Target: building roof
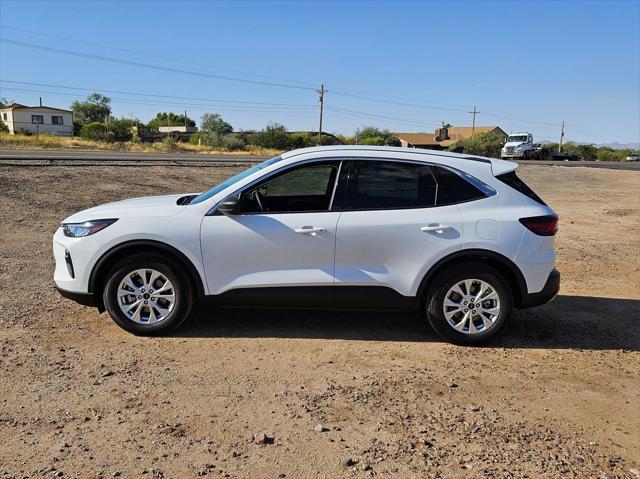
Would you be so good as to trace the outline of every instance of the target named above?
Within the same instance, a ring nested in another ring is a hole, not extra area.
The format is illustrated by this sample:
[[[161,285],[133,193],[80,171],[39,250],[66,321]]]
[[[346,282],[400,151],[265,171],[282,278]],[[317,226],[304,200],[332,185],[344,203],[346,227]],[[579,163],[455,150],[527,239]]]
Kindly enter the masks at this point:
[[[37,109],[44,109],[60,111],[65,112],[72,113],[71,110],[62,109],[43,105],[41,106],[28,106],[17,103],[13,102],[15,103],[10,103],[1,108],[0,109],[22,110]]]
[[[436,141],[436,134],[432,133],[411,133],[395,132],[392,134],[401,140],[405,141],[409,144],[414,145],[436,145],[441,144]]]
[[[396,132],[392,134],[411,145],[422,145],[447,147],[461,140],[469,138],[474,134],[493,132],[507,136],[507,133],[497,126],[476,126],[475,129],[472,127],[461,127],[451,126],[447,128],[448,140],[437,141],[437,131],[434,133],[410,133]]]

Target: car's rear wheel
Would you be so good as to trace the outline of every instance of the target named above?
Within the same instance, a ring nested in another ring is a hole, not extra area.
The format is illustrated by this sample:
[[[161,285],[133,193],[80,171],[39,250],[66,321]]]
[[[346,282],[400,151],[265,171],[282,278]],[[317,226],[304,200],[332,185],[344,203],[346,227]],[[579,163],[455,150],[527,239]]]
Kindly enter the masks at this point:
[[[170,259],[152,255],[137,255],[125,258],[115,265],[107,276],[103,296],[105,307],[114,321],[125,330],[140,335],[154,335],[166,333],[175,329],[185,321],[191,311],[193,303],[193,289],[187,273],[180,264]]]
[[[492,267],[482,263],[469,262],[455,265],[433,279],[425,299],[426,314],[429,322],[435,331],[446,340],[459,344],[478,344],[486,341],[497,333],[511,314],[513,305],[512,293],[507,282],[499,271]]]

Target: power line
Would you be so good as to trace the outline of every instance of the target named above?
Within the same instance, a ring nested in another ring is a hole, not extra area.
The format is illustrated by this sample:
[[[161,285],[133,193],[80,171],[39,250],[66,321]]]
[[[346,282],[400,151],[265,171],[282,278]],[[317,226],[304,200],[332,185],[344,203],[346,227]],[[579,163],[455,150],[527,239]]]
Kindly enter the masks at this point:
[[[118,94],[133,95],[154,98],[166,98],[182,100],[215,102],[228,103],[235,103],[253,105],[304,107],[313,107],[315,105],[283,103],[261,102],[254,102],[242,100],[212,99],[155,94],[127,91],[110,90],[99,88],[85,88],[53,84],[6,80],[0,79],[0,82],[13,84],[67,89],[92,92],[93,91]]]
[[[468,109],[453,108],[436,106],[405,102],[406,101],[387,100],[377,97],[371,97],[359,94],[349,93],[345,91],[332,89],[332,93],[348,97],[360,99],[375,102],[416,108],[436,110],[447,111],[464,112]]]
[[[346,109],[342,108],[338,108],[331,106],[326,106],[325,108],[332,111],[346,115],[351,116],[364,118],[368,119],[379,120],[385,120],[394,122],[398,123],[402,123],[414,126],[426,126],[437,127],[441,124],[427,122],[423,122],[418,120],[403,119],[395,117],[391,117],[373,114]]]
[[[127,98],[111,97],[110,99],[115,103],[150,105],[176,106],[181,107],[187,106],[192,109],[210,109],[214,106],[217,110],[224,111],[266,112],[299,112],[306,113],[316,109],[316,105],[310,105],[305,107],[289,108],[282,106],[280,107],[238,105],[224,105],[220,106],[216,105],[178,102],[159,101],[155,101],[136,98]],[[43,95],[47,94],[55,96],[64,96],[79,99],[84,97],[75,94],[44,90],[23,89],[10,87],[2,90],[11,91],[29,92]]]
[[[4,25],[0,25],[0,28],[39,36],[49,38],[66,41],[83,45],[107,49],[110,51],[119,51],[141,56],[155,58],[185,64],[245,75],[258,77],[290,83],[294,83],[311,86],[311,83],[258,74],[254,72],[249,72],[238,70],[224,68],[207,64],[200,63],[188,60],[180,59],[158,55],[153,53],[137,51],[130,49],[116,47],[93,42],[89,42],[56,35],[47,34],[19,28],[11,27]]]
[[[210,78],[214,78],[227,81],[232,81],[253,84],[310,91],[316,90],[312,87],[299,86],[281,83],[247,79],[213,74],[151,64],[93,54],[71,50],[50,47],[27,42],[22,42],[4,38],[0,38],[0,42],[21,47],[81,57],[85,58],[101,60],[110,62],[170,72]]]

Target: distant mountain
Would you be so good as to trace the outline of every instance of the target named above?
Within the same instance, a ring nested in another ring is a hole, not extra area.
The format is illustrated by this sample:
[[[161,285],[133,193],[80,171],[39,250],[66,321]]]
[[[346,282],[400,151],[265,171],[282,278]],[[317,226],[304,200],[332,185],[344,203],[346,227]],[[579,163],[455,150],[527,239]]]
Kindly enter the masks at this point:
[[[598,144],[595,146],[608,147],[615,149],[623,149],[640,150],[640,143],[620,143],[614,142],[612,143],[606,143]]]
[[[621,149],[640,150],[640,143],[620,143],[616,142],[606,143],[579,142],[578,142],[573,142],[580,145],[593,144],[598,147],[608,147],[614,149]],[[540,139],[542,140],[536,140],[536,142],[544,144],[557,144],[557,140]],[[572,142],[570,139],[569,141],[564,142],[567,143]]]

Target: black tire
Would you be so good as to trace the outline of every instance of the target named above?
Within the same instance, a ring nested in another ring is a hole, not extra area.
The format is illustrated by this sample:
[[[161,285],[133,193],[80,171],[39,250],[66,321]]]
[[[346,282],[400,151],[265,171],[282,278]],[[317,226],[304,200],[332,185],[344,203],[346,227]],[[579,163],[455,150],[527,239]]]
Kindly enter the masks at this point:
[[[477,262],[467,262],[454,265],[438,275],[430,282],[430,286],[424,297],[424,307],[428,321],[436,333],[447,341],[463,345],[472,345],[486,342],[498,332],[512,313],[513,305],[513,295],[508,283],[500,272],[488,264]],[[446,320],[444,312],[444,302],[447,292],[456,284],[466,279],[476,279],[488,283],[498,295],[500,307],[499,313],[493,324],[484,331],[477,332],[473,334],[458,331]]]
[[[108,274],[103,292],[103,299],[106,309],[116,324],[125,330],[137,335],[149,336],[165,334],[179,327],[187,318],[191,311],[194,301],[194,289],[187,272],[182,265],[172,259],[156,255],[149,255],[141,254],[127,257],[117,263]],[[174,306],[164,319],[154,324],[144,324],[134,321],[125,315],[119,306],[117,293],[120,283],[130,272],[145,268],[155,270],[164,275],[173,285],[175,300]]]

